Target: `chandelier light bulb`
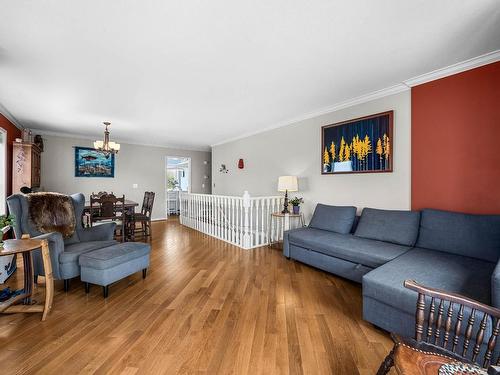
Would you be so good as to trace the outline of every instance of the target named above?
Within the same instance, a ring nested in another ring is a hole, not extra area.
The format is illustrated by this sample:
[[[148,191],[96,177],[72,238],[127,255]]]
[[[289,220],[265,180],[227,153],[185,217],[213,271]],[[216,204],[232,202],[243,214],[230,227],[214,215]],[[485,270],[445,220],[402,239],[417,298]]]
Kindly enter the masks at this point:
[[[94,148],[97,150],[102,152],[107,156],[118,153],[120,149],[120,144],[113,142],[109,140],[109,132],[108,127],[112,124],[109,122],[102,122],[105,126],[104,136],[104,140],[96,140],[94,143]]]

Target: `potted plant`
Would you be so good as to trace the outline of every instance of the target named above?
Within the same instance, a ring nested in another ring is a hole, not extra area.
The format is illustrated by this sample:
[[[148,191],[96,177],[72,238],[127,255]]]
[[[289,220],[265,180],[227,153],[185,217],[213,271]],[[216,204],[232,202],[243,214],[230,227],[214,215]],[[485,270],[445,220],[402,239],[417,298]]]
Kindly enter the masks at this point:
[[[1,230],[0,245],[4,239],[6,239],[7,234],[13,224],[14,219],[12,215],[0,215],[0,232]]]
[[[4,256],[0,257],[0,284],[5,282],[10,275],[16,270],[16,255],[12,255],[8,256]],[[0,215],[0,249],[2,246],[3,241],[7,238],[9,231],[13,225],[14,219],[13,215]]]
[[[167,190],[174,190],[178,188],[179,187],[179,183],[175,178],[174,176],[168,176],[167,181]]]
[[[290,200],[290,204],[292,204],[293,208],[293,214],[299,214],[300,210],[300,204],[303,203],[303,198],[295,197],[294,198]]]

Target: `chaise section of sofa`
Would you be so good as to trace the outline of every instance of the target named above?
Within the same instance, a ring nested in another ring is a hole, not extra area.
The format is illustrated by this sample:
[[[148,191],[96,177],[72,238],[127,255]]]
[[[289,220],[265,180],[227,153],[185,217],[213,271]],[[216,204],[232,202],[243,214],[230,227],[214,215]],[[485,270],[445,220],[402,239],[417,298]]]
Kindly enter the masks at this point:
[[[409,251],[415,242],[418,231],[419,219],[419,212],[364,209],[356,228],[354,228],[356,207],[348,207],[330,206],[318,204],[308,227],[287,231],[284,236],[284,255],[301,262],[360,283],[363,275]]]
[[[426,209],[421,212],[409,211],[381,210],[365,208],[356,223],[355,207],[342,207],[318,205],[309,226],[285,232],[283,253],[287,257],[354,281],[363,283],[363,315],[364,319],[388,331],[410,337],[414,336],[414,319],[417,295],[403,286],[405,280],[412,279],[423,285],[461,294],[490,305],[500,308],[500,215],[473,215]],[[492,333],[493,323],[489,320],[486,325],[486,334]],[[466,310],[464,314],[464,322],[468,319],[471,312]]]
[[[434,210],[422,210],[419,234],[415,247],[410,251],[372,271],[363,277],[363,315],[364,319],[386,330],[407,336],[414,335],[414,318],[417,294],[403,287],[404,280],[412,279],[423,285],[465,295],[481,302],[498,307],[500,286],[495,278],[495,272],[500,254],[500,215],[472,215]],[[492,329],[489,321],[487,331]]]

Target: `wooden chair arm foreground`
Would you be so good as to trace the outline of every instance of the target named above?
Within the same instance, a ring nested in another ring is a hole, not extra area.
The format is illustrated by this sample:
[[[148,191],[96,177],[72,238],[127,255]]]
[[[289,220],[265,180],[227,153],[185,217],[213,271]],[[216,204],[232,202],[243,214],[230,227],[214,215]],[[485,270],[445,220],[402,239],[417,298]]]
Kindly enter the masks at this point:
[[[42,321],[46,321],[45,320],[52,307],[54,292],[54,287],[51,262],[50,260],[48,240],[30,239],[28,235],[23,235],[23,239],[19,240],[6,240],[0,248],[0,256],[17,254],[21,253],[23,258],[24,274],[24,286],[20,294],[15,295],[7,300],[0,303],[0,313],[42,313]],[[45,287],[46,291],[44,304],[34,304],[31,298],[34,287],[34,281],[33,264],[31,251],[41,248],[42,259],[45,272]]]
[[[388,373],[393,366],[399,374],[416,375],[449,373],[464,374],[499,374],[500,356],[493,361],[497,339],[500,329],[500,309],[489,306],[461,295],[423,286],[412,280],[405,280],[404,286],[418,293],[415,318],[415,339],[404,339],[395,335],[391,335],[395,343],[394,347],[379,368],[377,375],[383,375]],[[492,322],[492,330],[489,337],[485,337],[488,320]],[[464,330],[461,330],[465,319],[467,323]],[[463,372],[450,372],[458,368]],[[477,332],[474,338],[472,332]],[[444,372],[446,368],[449,372]]]

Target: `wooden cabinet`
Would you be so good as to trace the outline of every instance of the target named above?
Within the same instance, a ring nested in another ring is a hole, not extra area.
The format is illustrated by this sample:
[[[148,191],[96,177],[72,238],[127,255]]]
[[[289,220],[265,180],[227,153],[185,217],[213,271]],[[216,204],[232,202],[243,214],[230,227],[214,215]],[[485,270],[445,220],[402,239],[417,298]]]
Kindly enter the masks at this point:
[[[34,144],[28,143],[21,143],[13,142],[13,155],[12,162],[13,160],[12,179],[12,193],[19,193],[21,187],[25,186],[36,189],[40,187],[41,179],[41,151],[39,147]]]

